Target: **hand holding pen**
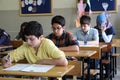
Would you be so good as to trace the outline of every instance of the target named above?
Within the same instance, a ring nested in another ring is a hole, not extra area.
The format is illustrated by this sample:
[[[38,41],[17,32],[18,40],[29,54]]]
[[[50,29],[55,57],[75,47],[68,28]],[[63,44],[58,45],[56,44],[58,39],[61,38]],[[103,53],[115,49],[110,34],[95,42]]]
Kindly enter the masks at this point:
[[[10,67],[11,66],[10,55],[9,53],[7,56],[6,56],[2,59],[3,67]]]

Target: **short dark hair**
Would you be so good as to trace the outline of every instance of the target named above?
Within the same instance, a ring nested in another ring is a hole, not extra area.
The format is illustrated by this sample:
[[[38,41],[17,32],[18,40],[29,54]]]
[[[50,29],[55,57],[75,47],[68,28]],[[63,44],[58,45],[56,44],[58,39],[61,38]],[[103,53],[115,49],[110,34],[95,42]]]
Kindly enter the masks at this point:
[[[20,32],[21,32],[25,31],[23,30],[27,24],[29,22],[23,22],[20,27]]]
[[[91,22],[91,20],[90,16],[84,15],[80,18],[80,24],[88,24],[88,26]]]
[[[51,21],[51,25],[54,25],[52,24],[57,23],[61,25],[62,27],[65,26],[65,18],[64,17],[60,15],[57,15],[53,17]]]
[[[24,35],[28,35],[26,36],[32,35],[36,36],[38,39],[42,34],[43,36],[43,29],[41,24],[36,21],[32,21],[28,22],[28,23],[25,28],[24,31]]]

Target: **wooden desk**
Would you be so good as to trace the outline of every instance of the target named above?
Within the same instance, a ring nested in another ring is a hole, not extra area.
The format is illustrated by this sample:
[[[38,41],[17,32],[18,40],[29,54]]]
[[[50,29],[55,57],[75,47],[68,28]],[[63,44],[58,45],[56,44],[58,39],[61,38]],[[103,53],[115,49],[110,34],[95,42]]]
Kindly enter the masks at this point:
[[[0,77],[0,80],[37,80],[35,79],[31,79],[19,78],[12,78]]]
[[[117,75],[117,57],[120,56],[120,54],[117,49],[120,48],[120,39],[115,38],[115,39],[112,40],[112,46],[114,50],[114,53],[112,54],[113,62],[113,67],[112,65],[113,69],[113,78],[116,73]]]
[[[96,53],[96,51],[85,50],[81,50],[78,52],[64,52],[66,56],[79,57],[85,57],[83,58],[87,57],[90,57]]]
[[[4,54],[2,55],[6,55],[11,51],[13,50],[11,50],[8,51],[0,52],[0,55]]]
[[[8,46],[0,46],[0,49],[11,48],[14,46],[10,45]]]
[[[74,68],[74,65],[68,65],[66,66],[56,66],[51,69],[48,71],[44,73],[45,72],[30,72],[16,71],[6,71],[2,70],[3,68],[4,67],[0,66],[0,74],[3,75],[13,75],[26,76],[31,76],[44,77],[55,77],[59,79],[60,79],[68,72]]]
[[[96,51],[98,52],[90,57],[92,59],[96,59],[100,60],[100,80],[104,80],[102,78],[102,59],[101,61],[102,50],[107,48],[107,44],[105,43],[99,43],[99,45],[84,45],[80,46],[80,50],[85,50]]]
[[[112,42],[112,46],[115,47],[120,47],[120,39],[113,39]]]
[[[82,59],[82,66],[80,68],[82,67],[83,68],[79,70],[83,70],[80,72],[81,77],[82,76],[81,79],[84,80],[84,69],[85,71],[84,66],[84,58],[86,58],[91,59],[89,58],[97,52],[95,51],[91,51],[85,50],[81,50],[78,52],[65,52],[66,57],[67,56],[78,57]],[[90,67],[87,68],[88,70],[87,69],[88,73],[87,71],[88,75],[87,80],[91,80],[90,77]],[[90,62],[88,62],[88,67],[90,64]],[[82,72],[82,75],[81,74]]]

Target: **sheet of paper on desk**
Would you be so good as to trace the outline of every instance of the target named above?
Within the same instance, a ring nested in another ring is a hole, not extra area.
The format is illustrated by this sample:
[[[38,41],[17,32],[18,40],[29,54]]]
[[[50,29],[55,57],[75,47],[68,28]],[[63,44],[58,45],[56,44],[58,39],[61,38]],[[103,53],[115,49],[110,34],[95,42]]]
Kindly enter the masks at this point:
[[[19,71],[31,65],[32,64],[16,64],[16,65],[3,69],[4,70],[8,70],[15,71]]]
[[[10,67],[3,70],[8,70],[13,71],[11,70],[16,71],[20,71],[33,72],[46,72],[55,66],[53,65],[44,65],[30,64],[17,64],[15,65]]]
[[[34,64],[30,66],[23,69],[22,70],[22,71],[33,72],[46,72],[55,66],[53,65],[40,65]]]

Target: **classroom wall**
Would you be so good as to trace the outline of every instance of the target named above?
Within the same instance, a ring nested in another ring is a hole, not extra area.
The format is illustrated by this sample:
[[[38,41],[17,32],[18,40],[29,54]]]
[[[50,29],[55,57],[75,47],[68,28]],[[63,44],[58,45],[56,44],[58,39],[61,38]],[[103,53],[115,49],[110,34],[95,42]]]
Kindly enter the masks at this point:
[[[66,29],[69,31],[73,31],[75,27],[76,9],[77,11],[76,6],[76,0],[52,0],[53,2],[53,12],[52,16],[35,16],[23,17],[19,16],[19,4],[18,0],[0,0],[0,28],[2,28],[6,30],[11,36],[11,39],[15,39],[14,38],[17,34],[20,28],[21,23],[25,21],[29,21],[34,20],[39,22],[43,25],[44,33],[45,36],[49,34],[52,30],[51,31],[51,26],[50,22],[52,17],[56,15],[61,15],[65,17],[66,19]],[[112,13],[110,19],[111,23],[113,24],[117,34],[116,35],[115,37],[120,38],[120,36],[117,35],[120,34],[120,32],[118,30],[120,29],[119,24],[120,26],[120,15],[119,17],[120,11],[117,12],[119,13]],[[90,25],[94,26],[95,25],[95,21],[97,14],[92,14],[90,15],[92,19],[92,24]],[[120,0],[118,0],[119,2],[118,2],[120,6],[120,1]],[[119,11],[120,7],[119,5],[118,9]]]

